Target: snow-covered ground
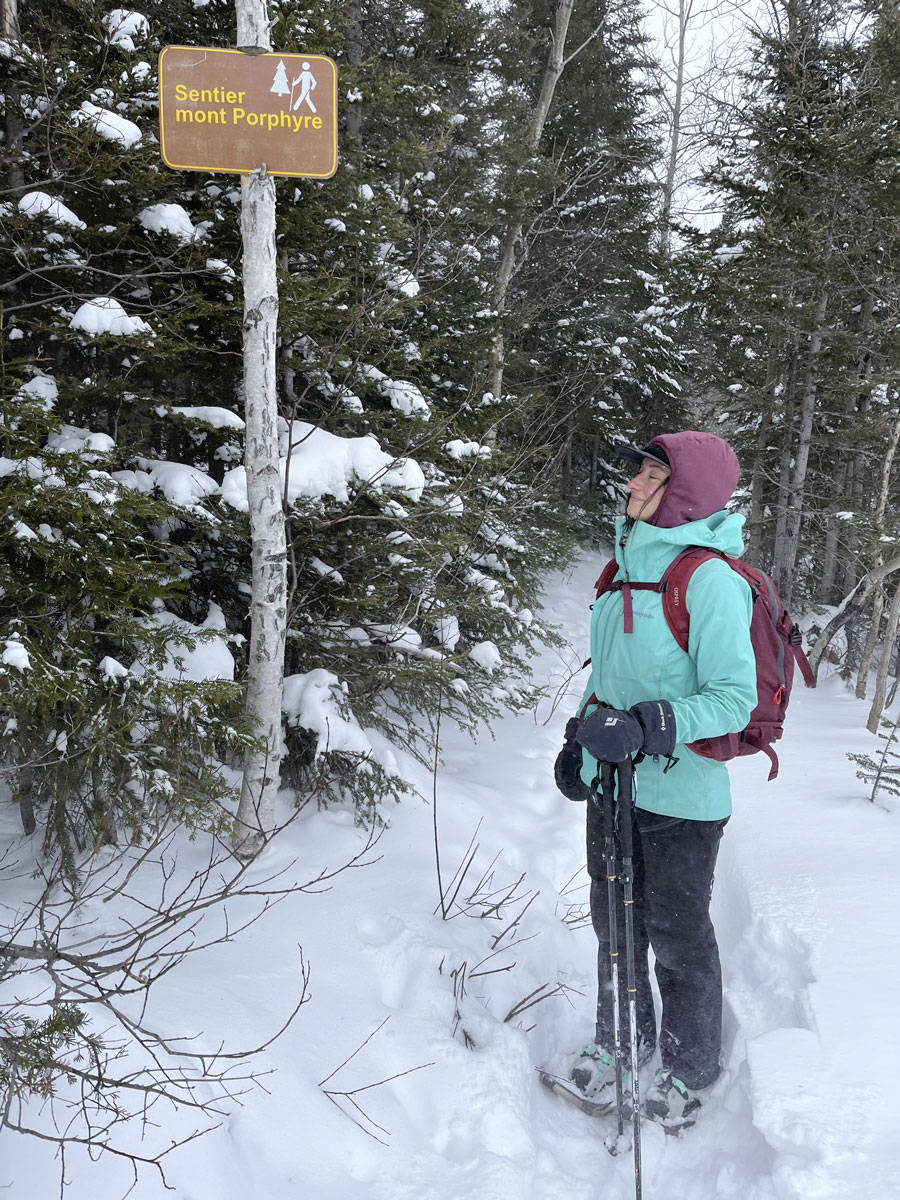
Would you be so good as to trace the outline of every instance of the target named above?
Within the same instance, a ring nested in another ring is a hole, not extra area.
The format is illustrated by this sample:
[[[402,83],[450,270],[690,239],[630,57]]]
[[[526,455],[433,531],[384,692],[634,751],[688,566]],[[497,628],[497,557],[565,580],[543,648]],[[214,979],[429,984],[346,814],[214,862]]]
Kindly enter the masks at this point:
[[[424,797],[391,808],[389,827],[359,865],[335,876],[324,890],[293,895],[236,939],[188,960],[157,988],[155,1017],[209,1046],[258,1043],[282,1023],[299,991],[300,947],[311,968],[310,998],[285,1034],[260,1056],[259,1067],[273,1072],[210,1132],[164,1160],[169,1192],[149,1167],[130,1194],[149,1200],[472,1200],[619,1200],[635,1194],[631,1156],[610,1157],[602,1146],[605,1128],[540,1088],[535,1068],[554,1067],[591,1037],[595,948],[586,913],[582,810],[555,792],[551,766],[583,679],[567,680],[586,654],[589,605],[599,564],[587,562],[548,581],[547,609],[572,642],[568,652],[548,651],[535,666],[549,693],[534,715],[506,719],[476,744],[445,726],[437,785],[417,766],[408,770]],[[869,804],[845,751],[873,747],[864,727],[866,706],[827,676],[815,692],[795,691],[777,782],[766,783],[767,761],[758,756],[732,765],[735,812],[722,844],[714,899],[726,984],[726,1067],[695,1128],[676,1139],[649,1125],[643,1135],[643,1194],[649,1200],[887,1199],[900,1196],[896,1142],[900,1041],[897,1025],[900,820],[895,807]],[[304,881],[359,854],[366,839],[348,811],[304,811],[258,866]],[[7,1133],[0,1141],[0,1194],[11,1200],[44,1200],[59,1195],[59,1164],[52,1147]],[[69,1200],[115,1200],[132,1182],[125,1164],[70,1152],[65,1167]],[[196,1120],[155,1111],[162,1129],[147,1128],[135,1148],[146,1154],[193,1130]],[[435,853],[435,828],[448,915],[441,916]]]

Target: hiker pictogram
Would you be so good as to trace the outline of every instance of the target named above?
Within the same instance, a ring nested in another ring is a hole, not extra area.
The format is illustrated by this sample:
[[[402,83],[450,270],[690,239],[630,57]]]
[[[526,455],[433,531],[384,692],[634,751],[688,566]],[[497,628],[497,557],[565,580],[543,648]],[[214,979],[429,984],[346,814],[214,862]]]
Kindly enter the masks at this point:
[[[305,60],[302,64],[302,70],[300,75],[292,81],[291,93],[293,96],[293,89],[299,85],[300,93],[292,105],[292,111],[298,111],[305,102],[313,113],[318,112],[310,94],[317,86],[316,80],[310,69],[310,63]]]

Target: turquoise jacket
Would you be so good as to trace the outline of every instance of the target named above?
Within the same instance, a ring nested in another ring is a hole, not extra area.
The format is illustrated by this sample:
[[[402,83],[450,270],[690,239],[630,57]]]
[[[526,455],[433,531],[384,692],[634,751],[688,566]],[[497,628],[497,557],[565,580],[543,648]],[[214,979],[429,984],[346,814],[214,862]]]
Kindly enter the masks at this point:
[[[687,748],[687,741],[743,730],[756,703],[756,665],[749,632],[753,596],[747,583],[720,560],[710,560],[697,568],[687,589],[686,606],[690,616],[689,652],[683,652],[667,626],[659,593],[642,590],[633,591],[634,633],[624,633],[624,601],[620,591],[606,593],[594,604],[591,622],[591,673],[578,713],[585,717],[597,707],[587,703],[592,696],[613,707],[627,709],[640,701],[669,700],[675,716],[677,743],[673,753],[679,761],[666,772],[667,761],[646,758],[636,766],[637,806],[662,815],[703,820],[723,819],[731,814],[730,788],[726,764],[704,758]],[[743,516],[720,511],[705,518],[665,529],[637,520],[624,537],[625,519],[617,521],[616,559],[620,567],[617,577],[640,582],[658,582],[670,562],[687,546],[706,546],[734,556],[741,555]],[[596,760],[584,749],[581,777],[589,786],[599,773]]]

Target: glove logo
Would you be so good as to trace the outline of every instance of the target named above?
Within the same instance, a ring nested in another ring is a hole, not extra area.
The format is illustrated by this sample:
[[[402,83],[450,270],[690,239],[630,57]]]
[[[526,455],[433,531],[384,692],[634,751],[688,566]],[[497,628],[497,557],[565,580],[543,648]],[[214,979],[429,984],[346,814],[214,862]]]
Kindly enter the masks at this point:
[[[604,723],[606,727],[615,726],[619,723],[618,718],[610,716],[612,717],[607,717]]]

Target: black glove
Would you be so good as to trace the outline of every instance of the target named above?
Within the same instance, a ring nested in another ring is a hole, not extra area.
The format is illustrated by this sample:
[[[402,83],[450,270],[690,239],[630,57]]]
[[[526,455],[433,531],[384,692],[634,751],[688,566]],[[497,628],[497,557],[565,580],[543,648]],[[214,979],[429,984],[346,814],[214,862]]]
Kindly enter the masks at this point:
[[[664,700],[641,702],[631,707],[630,712],[636,716],[642,727],[644,734],[642,750],[645,755],[655,757],[661,755],[670,759],[677,740],[675,718],[671,704]]]
[[[565,733],[565,743],[555,762],[554,775],[557,788],[570,801],[585,801],[589,794],[589,789],[580,778],[580,771],[583,759],[582,747],[574,738],[579,726],[578,717],[571,717],[567,723]]]
[[[588,718],[576,733],[576,741],[600,762],[619,763],[640,751],[644,743],[643,727],[637,717],[632,712],[605,707],[601,707]]]
[[[617,763],[641,753],[655,757],[661,755],[671,759],[676,740],[675,720],[671,704],[664,700],[640,702],[627,711],[602,707],[590,716],[576,733],[576,740],[600,762]]]

